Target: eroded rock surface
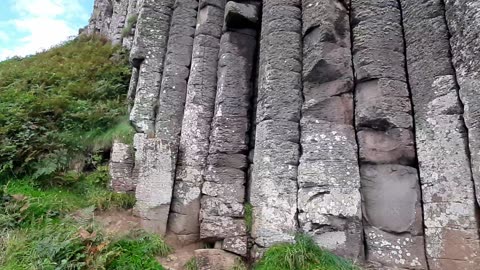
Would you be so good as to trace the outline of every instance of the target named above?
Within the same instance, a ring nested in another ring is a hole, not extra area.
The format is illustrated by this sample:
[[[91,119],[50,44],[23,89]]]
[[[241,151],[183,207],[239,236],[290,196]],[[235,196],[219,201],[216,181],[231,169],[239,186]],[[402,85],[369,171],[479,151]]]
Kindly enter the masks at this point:
[[[214,5],[200,0],[196,26],[191,67],[187,88],[186,101],[182,125],[179,153],[179,159],[177,163],[175,188],[170,217],[169,229],[179,235],[192,235],[191,239],[198,238],[200,233],[199,220],[201,189],[203,181],[203,173],[206,167],[209,148],[210,127],[214,113],[216,91],[217,93],[217,75],[218,57],[224,19],[224,2],[223,0]]]
[[[308,233],[320,246],[357,261],[364,260],[375,269],[424,269],[437,270],[478,269],[480,248],[478,230],[480,158],[480,140],[478,92],[480,88],[480,2],[475,0],[267,0],[260,1],[190,0],[97,0],[87,32],[100,34],[131,50],[132,78],[127,96],[132,124],[136,129],[134,153],[124,144],[114,144],[110,163],[113,189],[123,192],[136,190],[138,202],[136,208],[146,229],[163,234],[168,229],[182,244],[202,240],[215,246],[200,256],[203,269],[221,269],[224,260],[234,261],[237,255],[258,257],[265,249],[276,243],[293,241],[296,232]],[[253,232],[247,232],[245,205],[248,201],[253,207]]]
[[[462,115],[462,105],[459,99],[456,75],[452,65],[449,41],[449,34],[444,15],[444,5],[439,1],[419,1],[401,0],[404,13],[405,38],[407,47],[407,59],[413,102],[415,108],[416,140],[423,194],[426,252],[430,269],[478,269],[478,248],[477,221],[474,204],[475,196],[470,168],[467,132]],[[453,246],[462,251],[457,253],[452,250]],[[456,222],[460,219],[464,221],[461,226]],[[451,209],[463,209],[458,211]]]
[[[297,170],[300,154],[300,130],[299,125],[302,100],[302,80],[301,72],[302,64],[301,41],[301,0],[293,1],[264,1],[260,47],[260,65],[256,117],[256,135],[254,160],[252,177],[250,187],[250,200],[253,206],[253,217],[254,221],[252,234],[258,247],[268,247],[276,243],[293,241],[294,235],[297,230]]]
[[[338,254],[355,259],[363,257],[363,252],[361,215],[360,180],[357,157],[357,147],[353,122],[353,80],[349,18],[347,7],[343,5],[337,0],[320,1],[316,0],[303,0],[303,50],[304,58],[303,65],[304,101],[302,109],[301,130],[301,146],[303,150],[298,171],[298,217],[302,230],[312,235],[318,244],[334,251]]]
[[[355,98],[355,122],[359,149],[362,202],[367,259],[387,268],[392,267],[407,269],[427,269],[423,236],[421,196],[416,160],[415,143],[409,85],[405,64],[405,54],[402,15],[402,10],[397,0],[374,1],[364,0],[352,0],[353,58],[356,79]]]

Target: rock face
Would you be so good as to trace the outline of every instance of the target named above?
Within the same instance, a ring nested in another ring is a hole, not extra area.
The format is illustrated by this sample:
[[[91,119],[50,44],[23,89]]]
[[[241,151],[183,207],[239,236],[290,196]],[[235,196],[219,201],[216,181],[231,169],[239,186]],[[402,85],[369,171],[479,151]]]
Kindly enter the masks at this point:
[[[135,163],[133,150],[131,146],[127,144],[116,141],[113,144],[111,154],[109,166],[109,171],[111,180],[110,185],[114,191],[119,192],[134,192],[136,187],[136,179],[132,176]]]
[[[367,260],[378,264],[382,267],[398,267],[416,269],[426,269],[425,250],[423,238],[421,196],[416,165],[415,141],[413,127],[412,108],[409,96],[409,83],[406,71],[402,16],[402,10],[397,0],[374,1],[360,0],[352,0],[353,61],[355,72],[355,121],[359,150],[362,202]],[[396,252],[399,246],[402,252]]]
[[[299,124],[301,112],[302,96],[302,89],[301,68],[302,64],[301,41],[301,0],[296,1],[264,1],[260,46],[259,82],[257,100],[255,150],[252,179],[250,185],[250,200],[253,207],[253,217],[254,221],[252,235],[257,246],[261,248],[270,246],[277,243],[293,241],[298,224],[297,217],[297,174],[300,151],[300,129]]]
[[[415,110],[416,136],[417,149],[420,167],[420,177],[423,195],[426,253],[430,269],[478,269],[478,241],[475,199],[469,161],[468,134],[475,135],[467,132],[462,115],[462,105],[459,99],[457,80],[452,64],[449,42],[449,34],[444,15],[444,6],[438,1],[426,1],[420,4],[416,1],[402,0],[401,4],[404,11],[405,38],[407,47],[407,59],[412,97]],[[472,140],[470,149],[474,149],[475,142]],[[474,162],[475,149],[472,153],[472,162]],[[472,117],[469,120],[466,113],[465,120],[472,121]],[[471,167],[475,174],[475,166]],[[475,102],[470,97],[469,102]],[[459,72],[461,67],[456,67]],[[480,15],[480,5],[478,10]]]
[[[113,189],[119,192],[137,192],[136,210],[146,229],[161,234],[172,233],[183,243],[202,241],[216,248],[196,252],[200,269],[229,269],[239,257],[257,257],[268,247],[281,242],[292,242],[297,232],[309,234],[319,245],[347,258],[371,265],[375,269],[474,270],[480,263],[479,219],[480,161],[480,104],[477,97],[480,90],[480,2],[475,0],[237,0],[97,0],[87,32],[101,34],[129,49],[133,71],[128,96],[131,123],[137,129],[133,146],[114,143],[110,165]]]
[[[359,168],[357,158],[357,147],[353,122],[353,78],[349,18],[347,7],[337,1],[303,0],[303,78],[304,86],[303,91],[304,101],[302,109],[301,130],[301,146],[303,150],[298,171],[298,217],[302,230],[312,235],[317,243],[342,255],[355,259],[363,257],[362,226]],[[327,16],[318,16],[318,14],[327,14]]]

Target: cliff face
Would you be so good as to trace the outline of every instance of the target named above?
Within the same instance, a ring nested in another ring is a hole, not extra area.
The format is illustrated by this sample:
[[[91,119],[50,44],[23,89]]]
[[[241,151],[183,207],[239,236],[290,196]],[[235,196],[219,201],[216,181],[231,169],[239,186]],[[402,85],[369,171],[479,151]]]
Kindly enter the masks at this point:
[[[136,191],[138,202],[137,208],[146,228],[163,234],[169,232],[185,243],[201,240],[241,256],[257,256],[274,243],[293,241],[295,232],[310,234],[319,245],[352,259],[367,262],[375,269],[478,269],[480,257],[478,205],[480,196],[480,49],[480,2],[473,0],[278,0],[248,1],[200,0],[96,0],[94,13],[86,31],[100,33],[130,49],[133,72],[129,96],[131,105],[130,119],[137,131],[134,142],[135,157],[129,157],[127,146],[120,146],[111,167],[114,186],[119,191]],[[247,201],[253,208],[253,224],[250,232],[245,217]]]

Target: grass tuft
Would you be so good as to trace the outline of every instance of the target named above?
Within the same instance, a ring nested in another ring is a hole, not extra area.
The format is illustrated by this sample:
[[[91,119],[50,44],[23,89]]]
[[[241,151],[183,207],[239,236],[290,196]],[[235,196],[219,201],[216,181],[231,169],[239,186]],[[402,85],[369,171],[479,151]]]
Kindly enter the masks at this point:
[[[280,269],[311,270],[358,270],[360,269],[346,260],[339,257],[317,246],[313,240],[309,237],[304,235],[297,235],[295,244],[286,243],[273,246],[267,250],[263,257],[256,265],[254,269],[257,270],[276,270]]]
[[[246,203],[244,207],[245,209],[245,221],[247,229],[248,232],[250,233],[252,229],[253,223],[253,207],[250,203]]]
[[[196,258],[194,257],[193,257],[189,260],[188,260],[184,267],[185,269],[186,270],[198,270]]]

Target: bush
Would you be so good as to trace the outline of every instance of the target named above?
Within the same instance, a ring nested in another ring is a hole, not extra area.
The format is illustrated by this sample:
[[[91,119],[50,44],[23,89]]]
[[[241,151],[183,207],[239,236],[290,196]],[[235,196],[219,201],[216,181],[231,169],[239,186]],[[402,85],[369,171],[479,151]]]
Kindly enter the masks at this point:
[[[135,15],[128,18],[127,23],[125,27],[122,31],[122,37],[126,37],[131,34],[132,30],[136,25],[138,19],[138,15]]]
[[[359,268],[345,260],[317,246],[313,240],[309,237],[304,235],[297,235],[295,244],[286,243],[273,246],[267,250],[263,257],[253,269],[260,270],[276,270],[280,269],[303,270],[359,270]]]
[[[112,46],[102,38],[82,36],[74,40],[42,53],[22,59],[14,58],[0,63],[0,127],[0,180],[10,176],[32,175],[36,179],[49,179],[58,172],[69,169],[73,160],[79,156],[87,157],[96,148],[107,146],[112,139],[107,136],[129,136],[131,129],[125,126],[126,105],[125,101],[130,74],[126,54],[118,47]],[[102,138],[102,145],[94,143],[96,138]]]

